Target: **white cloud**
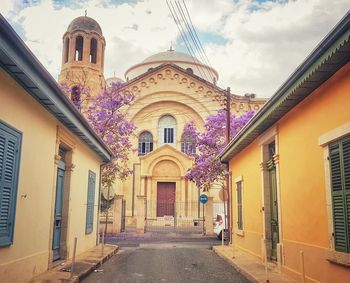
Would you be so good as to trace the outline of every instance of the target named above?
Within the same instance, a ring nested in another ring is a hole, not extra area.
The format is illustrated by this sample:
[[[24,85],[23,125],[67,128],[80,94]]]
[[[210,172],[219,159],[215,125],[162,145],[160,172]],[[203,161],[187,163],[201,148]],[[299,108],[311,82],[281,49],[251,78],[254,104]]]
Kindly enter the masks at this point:
[[[253,5],[251,0],[232,1],[228,0],[217,0],[213,6],[213,0],[187,0],[186,3],[197,31],[218,34],[226,40],[222,45],[212,43],[205,46],[207,54],[213,67],[219,71],[220,77],[219,84],[224,87],[231,86],[232,91],[239,94],[256,93],[260,96],[270,96],[302,61],[345,13],[349,8],[348,0],[338,0],[335,4],[327,0],[301,0],[278,3],[270,1]],[[111,4],[107,1],[89,0],[74,7],[70,6],[57,7],[50,0],[43,0],[38,4],[24,5],[22,1],[0,0],[0,10],[20,34],[34,53],[56,79],[61,67],[62,36],[72,19],[84,14],[84,10],[88,9],[88,14],[99,22],[106,40],[105,69],[105,77],[115,74],[122,78],[126,69],[153,54],[168,49],[171,41],[175,42],[178,32],[164,0],[149,0],[120,4]]]

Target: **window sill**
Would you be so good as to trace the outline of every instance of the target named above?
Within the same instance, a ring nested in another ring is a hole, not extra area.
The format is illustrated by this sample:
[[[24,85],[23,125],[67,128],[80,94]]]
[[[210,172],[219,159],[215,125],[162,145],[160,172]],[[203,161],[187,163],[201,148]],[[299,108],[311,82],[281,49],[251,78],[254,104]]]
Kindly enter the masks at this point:
[[[345,253],[332,250],[328,250],[327,253],[326,257],[329,262],[350,268],[350,253]]]
[[[242,236],[243,238],[244,234],[244,230],[237,229],[235,232],[238,236]]]

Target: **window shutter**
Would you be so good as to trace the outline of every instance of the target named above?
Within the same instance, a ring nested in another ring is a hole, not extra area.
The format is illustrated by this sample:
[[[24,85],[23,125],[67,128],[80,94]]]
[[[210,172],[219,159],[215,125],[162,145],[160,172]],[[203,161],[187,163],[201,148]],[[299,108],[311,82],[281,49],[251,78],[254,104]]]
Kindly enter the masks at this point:
[[[347,251],[349,254],[350,250],[350,137],[346,139],[345,139],[342,144],[343,162],[344,190],[344,196],[345,206],[347,226]]]
[[[350,227],[350,185],[350,138],[348,138],[338,142],[332,143],[329,147],[331,177],[332,197],[334,232],[335,250],[342,252],[350,252],[350,241],[349,237]]]
[[[21,139],[21,134],[2,123],[0,123],[0,246],[7,246],[11,244],[13,240],[13,235],[16,205],[17,187],[19,164],[19,150]]]
[[[90,171],[89,172],[88,183],[87,202],[86,222],[86,234],[92,233],[93,229],[94,207],[95,192],[95,188],[96,176],[94,172]]]

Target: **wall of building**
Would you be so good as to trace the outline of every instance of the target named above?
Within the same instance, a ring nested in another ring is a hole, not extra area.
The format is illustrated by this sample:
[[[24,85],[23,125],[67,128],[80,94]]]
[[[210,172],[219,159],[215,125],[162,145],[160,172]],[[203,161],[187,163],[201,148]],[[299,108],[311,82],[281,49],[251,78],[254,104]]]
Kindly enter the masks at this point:
[[[241,152],[235,159],[230,162],[230,171],[232,175],[232,179],[231,183],[232,189],[232,210],[233,216],[232,220],[233,224],[232,239],[236,246],[250,253],[259,258],[263,258],[261,242],[263,237],[263,222],[262,207],[261,172],[259,166],[261,157],[258,142],[255,142]],[[240,233],[237,228],[237,210],[236,206],[237,202],[236,191],[236,180],[242,178],[243,196],[243,233]]]
[[[283,224],[283,242],[285,258],[285,271],[298,278],[299,266],[299,252],[304,251],[306,275],[316,281],[323,282],[345,282],[345,276],[350,276],[350,271],[330,263],[326,259],[326,252],[330,247],[331,242],[329,238],[328,219],[326,199],[327,192],[326,188],[325,169],[324,148],[318,145],[318,140],[320,136],[350,121],[349,111],[350,103],[348,93],[350,86],[350,65],[349,63],[289,113],[278,123],[279,133],[279,144],[282,218]]]
[[[350,269],[328,262],[327,255],[332,246],[331,227],[329,223],[330,215],[327,209],[327,180],[324,168],[328,166],[325,156],[325,148],[318,144],[319,137],[350,121],[349,115],[350,103],[348,92],[350,85],[350,63],[339,71],[324,84],[287,114],[275,125],[277,147],[279,174],[277,178],[280,188],[280,216],[282,252],[282,270],[298,281],[301,277],[300,251],[304,253],[304,265],[306,277],[306,282],[346,282],[350,276]],[[257,236],[251,243],[246,237],[249,233],[244,232],[244,237],[236,235],[233,230],[233,241],[235,245],[259,256],[258,242],[262,240],[264,231],[261,222],[263,218],[261,209],[262,189],[263,185],[261,169],[258,167],[262,160],[262,148],[259,141],[266,132],[254,142],[233,158],[230,162],[230,168],[234,178],[243,175],[244,197],[244,231],[256,226]],[[236,204],[235,194],[233,194],[233,205]]]
[[[55,195],[56,175],[55,155],[57,148],[57,125],[64,129],[60,123],[35,100],[28,94],[11,78],[1,70],[0,75],[0,100],[2,104],[0,115],[0,119],[18,130],[22,132],[22,144],[19,173],[13,245],[0,248],[0,274],[2,274],[2,282],[27,282],[31,277],[47,270],[50,263],[50,256],[52,247],[53,215]],[[95,245],[96,237],[96,219],[93,233],[85,237],[85,226],[87,191],[87,175],[89,169],[96,173],[96,197],[95,202],[97,204],[99,168],[100,158],[78,140],[74,139],[76,143],[73,155],[74,168],[71,176],[71,190],[69,215],[68,242],[68,247],[72,248],[74,237],[79,237],[77,251],[79,253]],[[97,208],[93,219],[97,217]],[[68,251],[69,258],[72,252]]]

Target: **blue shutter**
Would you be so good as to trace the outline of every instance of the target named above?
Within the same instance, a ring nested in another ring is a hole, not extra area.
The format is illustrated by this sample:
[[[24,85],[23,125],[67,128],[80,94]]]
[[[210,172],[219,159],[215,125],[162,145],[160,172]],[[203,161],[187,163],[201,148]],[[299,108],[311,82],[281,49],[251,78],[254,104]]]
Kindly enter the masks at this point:
[[[7,246],[12,244],[13,240],[13,236],[15,215],[17,191],[17,187],[19,166],[19,155],[21,140],[21,134],[3,123],[0,122],[0,246]]]
[[[94,209],[95,189],[96,178],[96,174],[94,172],[90,171],[89,170],[88,181],[87,200],[86,222],[86,234],[90,234],[93,230]]]

